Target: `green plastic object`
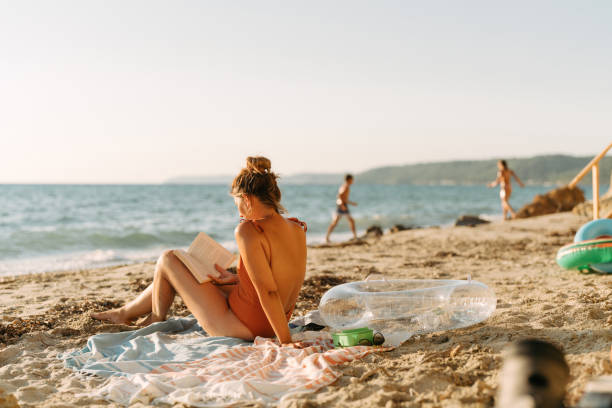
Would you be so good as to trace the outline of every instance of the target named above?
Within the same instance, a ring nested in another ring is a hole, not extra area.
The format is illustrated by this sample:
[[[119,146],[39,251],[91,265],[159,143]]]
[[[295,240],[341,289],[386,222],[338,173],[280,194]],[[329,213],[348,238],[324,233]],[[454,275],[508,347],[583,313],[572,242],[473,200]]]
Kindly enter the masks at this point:
[[[369,346],[374,345],[380,345],[384,343],[384,336],[380,333],[374,333],[373,330],[366,327],[360,328],[346,330],[332,334],[333,343],[336,348],[341,347],[347,347],[359,345]]]
[[[612,263],[612,239],[606,238],[602,239],[597,239],[578,242],[567,245],[559,249],[556,259],[558,264],[562,267],[567,269],[590,270],[594,265],[599,264]]]

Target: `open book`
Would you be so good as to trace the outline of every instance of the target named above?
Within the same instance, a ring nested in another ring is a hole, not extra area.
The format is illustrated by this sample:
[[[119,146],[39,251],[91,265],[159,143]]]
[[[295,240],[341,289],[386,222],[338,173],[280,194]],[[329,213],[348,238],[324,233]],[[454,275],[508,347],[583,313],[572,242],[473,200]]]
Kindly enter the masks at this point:
[[[225,269],[229,267],[234,260],[235,256],[205,233],[201,231],[186,251],[179,249],[172,251],[182,262],[193,275],[200,284],[211,280],[211,276],[217,278],[220,274],[213,265],[217,264]]]

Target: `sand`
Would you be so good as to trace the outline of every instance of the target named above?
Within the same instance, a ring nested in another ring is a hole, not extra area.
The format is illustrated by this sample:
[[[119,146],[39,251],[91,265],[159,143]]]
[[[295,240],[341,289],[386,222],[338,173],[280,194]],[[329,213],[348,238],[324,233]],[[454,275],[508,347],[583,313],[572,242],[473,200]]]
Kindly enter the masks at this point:
[[[491,286],[498,296],[498,308],[490,319],[474,327],[413,337],[394,351],[373,355],[339,368],[344,374],[337,382],[314,393],[289,400],[286,406],[366,407],[493,406],[503,349],[513,340],[534,336],[552,342],[564,350],[571,370],[571,381],[567,389],[567,403],[575,404],[581,396],[586,382],[592,377],[612,373],[609,350],[612,343],[612,275],[587,275],[561,269],[554,260],[558,248],[571,241],[577,228],[587,220],[568,213],[507,222],[500,222],[474,227],[427,228],[387,234],[361,245],[335,245],[309,249],[307,279],[295,312],[301,315],[317,307],[320,296],[330,286],[347,281],[362,280],[370,273],[381,273],[390,278],[427,279],[465,279],[468,275]],[[63,367],[56,353],[82,347],[91,334],[131,329],[127,326],[99,323],[88,316],[92,311],[120,305],[144,288],[152,276],[153,262],[126,266],[4,278],[0,284],[0,405],[11,406],[15,401],[23,407],[114,406],[108,402],[87,397],[87,392],[104,382],[96,377],[82,377]],[[177,301],[173,313],[180,316],[190,313]]]

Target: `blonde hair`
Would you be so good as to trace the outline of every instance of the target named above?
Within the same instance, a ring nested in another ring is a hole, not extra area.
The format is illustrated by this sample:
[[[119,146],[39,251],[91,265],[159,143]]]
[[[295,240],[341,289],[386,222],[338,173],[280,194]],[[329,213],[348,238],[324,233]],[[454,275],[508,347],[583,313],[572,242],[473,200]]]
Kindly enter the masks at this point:
[[[274,208],[277,213],[285,213],[286,209],[280,204],[281,198],[281,193],[277,183],[278,176],[271,170],[271,164],[270,160],[262,156],[257,156],[253,157],[249,156],[246,160],[246,165],[235,178],[232,183],[231,192],[232,196],[239,196],[243,194],[248,194],[256,197],[265,205]]]

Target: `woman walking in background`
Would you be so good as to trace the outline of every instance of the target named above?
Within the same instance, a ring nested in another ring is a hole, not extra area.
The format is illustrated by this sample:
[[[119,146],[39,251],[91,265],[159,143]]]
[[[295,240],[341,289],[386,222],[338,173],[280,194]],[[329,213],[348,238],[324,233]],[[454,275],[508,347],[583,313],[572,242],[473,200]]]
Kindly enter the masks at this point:
[[[503,219],[507,220],[507,213],[509,212],[512,219],[517,215],[508,202],[512,192],[511,177],[514,177],[520,186],[524,187],[523,183],[513,171],[509,169],[505,160],[499,160],[497,163],[498,171],[496,180],[488,184],[488,187],[494,187],[499,184],[500,186],[500,197],[503,213]]]

